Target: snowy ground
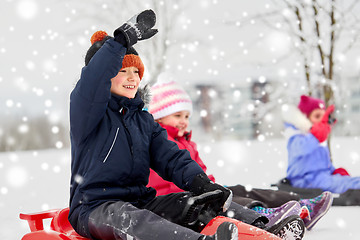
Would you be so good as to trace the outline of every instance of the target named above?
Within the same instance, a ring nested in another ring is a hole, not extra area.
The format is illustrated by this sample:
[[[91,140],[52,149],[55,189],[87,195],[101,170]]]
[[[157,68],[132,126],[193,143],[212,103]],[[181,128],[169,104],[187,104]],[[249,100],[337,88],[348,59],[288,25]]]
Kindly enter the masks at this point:
[[[50,150],[13,153],[0,153],[0,239],[7,240],[18,240],[29,230],[26,222],[19,220],[18,216],[20,212],[33,212],[55,208],[62,208],[67,206],[69,194],[68,187],[70,168],[70,152],[68,148],[61,150]],[[268,188],[272,184],[285,175],[286,167],[286,152],[284,139],[268,140],[263,142],[229,141],[202,143],[198,144],[201,158],[207,163],[209,172],[214,174],[218,182],[229,185],[240,183],[248,186]],[[357,219],[360,213],[360,207],[332,207],[329,212],[316,226],[311,232],[307,232],[304,238],[308,240],[331,239],[337,240],[341,238],[349,240],[359,239],[357,232],[358,223]],[[352,138],[334,138],[332,144],[333,153],[337,168],[341,166],[347,168],[353,176],[360,176],[360,159],[359,140]]]

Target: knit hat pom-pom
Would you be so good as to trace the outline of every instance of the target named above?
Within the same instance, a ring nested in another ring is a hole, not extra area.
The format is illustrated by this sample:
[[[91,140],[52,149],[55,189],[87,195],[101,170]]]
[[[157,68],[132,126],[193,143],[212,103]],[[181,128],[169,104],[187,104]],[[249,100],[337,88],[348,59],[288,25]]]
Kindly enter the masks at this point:
[[[109,35],[104,31],[98,31],[96,32],[95,32],[92,36],[90,40],[92,45],[93,44],[96,42],[101,41],[107,36]]]

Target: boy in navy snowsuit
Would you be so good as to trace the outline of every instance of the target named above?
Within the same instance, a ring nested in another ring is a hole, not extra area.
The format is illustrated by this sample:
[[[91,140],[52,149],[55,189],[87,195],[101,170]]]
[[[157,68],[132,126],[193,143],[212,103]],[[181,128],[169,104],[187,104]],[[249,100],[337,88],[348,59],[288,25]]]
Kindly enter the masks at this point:
[[[144,104],[138,90],[139,84],[144,72],[144,67],[140,58],[132,47],[138,40],[148,39],[157,33],[157,29],[152,29],[155,24],[155,13],[151,10],[145,10],[114,31],[114,38],[101,31],[92,36],[92,44],[85,58],[85,66],[82,70],[80,79],[70,95],[70,127],[72,160],[71,169],[71,186],[69,222],[80,235],[93,239],[125,239],[129,236],[135,239],[180,239],[237,239],[236,226],[231,223],[226,223],[212,236],[205,236],[191,229],[190,220],[194,220],[198,216],[184,214],[184,209],[190,209],[189,204],[197,207],[197,203],[206,203],[209,209],[216,213],[220,212],[231,195],[230,190],[211,182],[203,171],[190,157],[189,153],[178,148],[176,144],[168,140],[166,133],[147,111],[143,111]],[[188,192],[155,197],[157,191],[147,187],[150,167],[162,177]],[[187,204],[195,195],[199,201]]]

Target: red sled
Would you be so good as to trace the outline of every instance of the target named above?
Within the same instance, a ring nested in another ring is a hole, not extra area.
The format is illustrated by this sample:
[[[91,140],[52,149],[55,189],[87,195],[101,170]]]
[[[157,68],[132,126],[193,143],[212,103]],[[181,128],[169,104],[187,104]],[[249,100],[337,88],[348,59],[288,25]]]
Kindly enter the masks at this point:
[[[75,232],[68,220],[69,208],[65,208],[63,209],[55,209],[36,213],[26,214],[20,214],[20,219],[28,221],[31,232],[26,234],[22,237],[22,240],[90,240],[81,236]],[[238,232],[239,240],[258,240],[262,239],[273,240],[280,240],[282,239],[266,231],[234,219],[218,216],[210,221],[201,232],[203,235],[213,235],[221,223],[225,221],[232,222],[236,224],[238,228]],[[49,218],[52,220],[48,229],[44,229],[43,220]]]

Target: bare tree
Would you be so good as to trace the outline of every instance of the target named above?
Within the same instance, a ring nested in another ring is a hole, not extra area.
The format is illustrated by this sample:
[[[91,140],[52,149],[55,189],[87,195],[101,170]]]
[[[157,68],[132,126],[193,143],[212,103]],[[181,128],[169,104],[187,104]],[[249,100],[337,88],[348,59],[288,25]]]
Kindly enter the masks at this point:
[[[309,95],[313,95],[316,92],[325,99],[327,105],[334,102],[334,82],[340,75],[339,71],[336,67],[339,62],[339,56],[344,55],[357,44],[360,36],[359,22],[359,18],[354,10],[360,2],[356,0],[351,1],[331,0],[307,0],[303,1],[291,0],[272,0],[275,6],[275,10],[248,17],[248,19],[256,19],[261,21],[269,27],[279,31],[283,31],[290,36],[293,43],[293,47],[302,59],[303,67]],[[281,28],[276,24],[281,23]]]
[[[305,0],[301,1],[293,0],[271,0],[274,6],[268,9],[274,9],[241,19],[244,26],[248,22],[256,20],[261,22],[271,29],[283,32],[289,36],[295,50],[279,59],[284,60],[297,54],[297,58],[301,61],[305,80],[307,84],[307,90],[309,95],[313,95],[324,98],[326,105],[335,103],[335,87],[342,86],[339,81],[342,74],[340,66],[341,56],[344,56],[359,43],[360,32],[359,19],[356,9],[359,10],[359,1],[355,0],[350,1],[332,0]],[[345,89],[336,88],[337,92],[345,92]],[[234,21],[238,23],[239,19]]]

